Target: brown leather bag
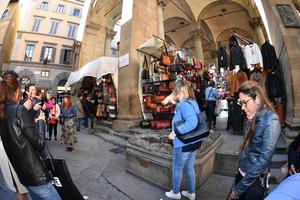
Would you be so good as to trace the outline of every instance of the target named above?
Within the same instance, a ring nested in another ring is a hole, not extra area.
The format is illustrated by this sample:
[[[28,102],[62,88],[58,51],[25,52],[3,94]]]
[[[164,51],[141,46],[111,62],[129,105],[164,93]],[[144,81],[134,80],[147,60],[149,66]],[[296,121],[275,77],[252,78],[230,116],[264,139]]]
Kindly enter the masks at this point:
[[[171,59],[169,54],[168,56],[168,51],[165,43],[164,41],[163,45],[164,43],[165,53],[162,47],[162,52],[160,64],[166,66],[172,65],[171,64]]]

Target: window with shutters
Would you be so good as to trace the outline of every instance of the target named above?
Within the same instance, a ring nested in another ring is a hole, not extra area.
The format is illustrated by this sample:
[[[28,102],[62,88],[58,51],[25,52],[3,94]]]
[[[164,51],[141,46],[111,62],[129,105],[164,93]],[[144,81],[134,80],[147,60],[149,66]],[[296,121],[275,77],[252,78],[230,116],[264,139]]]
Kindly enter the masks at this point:
[[[60,22],[55,20],[53,20],[51,24],[50,30],[49,34],[54,34],[54,36],[57,32],[58,27]]]
[[[37,17],[35,18],[34,19],[32,29],[33,32],[38,32],[42,19],[43,18]]]
[[[59,13],[64,13],[65,7],[64,5],[60,4],[59,3],[56,9],[56,12]]]
[[[43,47],[42,50],[41,57],[40,61],[44,63],[44,64],[53,63],[54,63],[55,57],[55,50],[57,50],[53,47],[45,46],[47,47]]]
[[[74,8],[71,14],[73,16],[80,17],[80,9],[76,8]]]
[[[69,25],[68,35],[66,35],[70,38],[71,38],[75,39],[76,37],[78,26],[77,24],[69,24],[68,27]]]
[[[41,3],[39,8],[42,10],[47,10],[48,8],[48,2],[45,2],[45,1]]]
[[[3,20],[7,18],[9,13],[9,11],[7,10],[5,10],[2,15],[1,18],[1,20]]]
[[[60,63],[63,64],[69,65],[71,64],[72,54],[72,50],[68,49],[62,49],[61,52]]]
[[[24,60],[27,61],[32,61],[33,53],[34,49],[34,45],[32,44],[27,44],[25,49],[25,53]]]

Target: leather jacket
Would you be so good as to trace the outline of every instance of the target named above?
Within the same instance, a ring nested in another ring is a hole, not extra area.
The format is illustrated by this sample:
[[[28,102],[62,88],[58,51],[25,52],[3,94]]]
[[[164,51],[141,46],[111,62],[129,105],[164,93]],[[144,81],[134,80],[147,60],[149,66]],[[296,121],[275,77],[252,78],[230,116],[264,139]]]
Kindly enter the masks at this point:
[[[243,149],[240,155],[240,160],[239,167],[245,174],[241,181],[236,185],[234,189],[235,193],[239,196],[247,190],[259,177],[268,173],[269,171],[271,159],[275,150],[278,139],[280,135],[281,129],[280,123],[277,114],[268,109],[264,108],[256,114],[255,129],[255,134],[252,140],[248,146]]]
[[[43,138],[37,133],[36,129],[31,113],[22,105],[12,104],[8,104],[5,109],[5,116],[4,120],[0,123],[1,135],[4,147],[10,161],[16,172],[21,183],[26,186],[36,186],[43,185],[51,181],[51,172],[45,169],[45,165],[40,156],[40,152],[42,152],[45,147],[45,142]]]

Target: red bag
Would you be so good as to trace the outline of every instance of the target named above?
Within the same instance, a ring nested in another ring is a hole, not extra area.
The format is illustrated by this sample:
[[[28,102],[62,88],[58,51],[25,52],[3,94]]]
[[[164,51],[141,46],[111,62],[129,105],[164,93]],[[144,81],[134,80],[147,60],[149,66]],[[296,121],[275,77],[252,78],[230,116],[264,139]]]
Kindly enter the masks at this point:
[[[55,118],[56,117],[51,116],[49,119],[48,124],[51,125],[55,125],[57,122]],[[51,114],[55,116],[56,112],[56,104],[52,105],[54,106],[53,110],[54,108],[54,114]]]
[[[166,120],[153,120],[155,121],[151,121],[151,128],[154,129],[158,130],[159,129],[164,129],[170,127],[171,123],[170,125],[170,121]]]
[[[52,118],[49,118],[48,124],[51,125],[55,125],[56,123],[56,119],[54,117],[50,117]]]

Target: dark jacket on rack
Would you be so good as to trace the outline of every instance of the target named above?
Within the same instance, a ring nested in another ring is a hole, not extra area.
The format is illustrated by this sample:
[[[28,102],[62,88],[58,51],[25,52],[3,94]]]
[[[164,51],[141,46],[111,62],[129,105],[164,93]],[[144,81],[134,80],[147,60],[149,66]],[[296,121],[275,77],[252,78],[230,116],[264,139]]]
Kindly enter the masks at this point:
[[[234,43],[234,44],[230,49],[230,70],[232,71],[235,65],[239,65],[240,67],[240,69],[244,70],[246,69],[246,65],[244,56],[243,52],[241,48],[238,44],[239,43]]]
[[[15,105],[10,104],[6,107],[5,112],[5,119],[0,124],[1,136],[5,150],[13,167],[15,170],[21,183],[26,186],[36,186],[43,185],[51,181],[51,172],[46,169],[44,164],[40,157],[39,153],[43,151],[45,147],[45,142],[41,135],[36,132],[36,128],[32,121],[32,116],[30,112],[24,106],[15,104]]]
[[[268,95],[268,96],[271,100],[275,98],[282,97],[283,97],[283,80],[279,71],[275,70],[273,71],[272,71],[267,75],[266,82],[265,84]]]
[[[229,38],[229,50],[235,43],[239,43],[238,42],[235,36],[233,35],[232,34]]]
[[[220,47],[218,53],[218,63],[219,69],[222,68],[226,68],[227,66],[227,53],[225,47]]]
[[[270,44],[270,43],[266,41],[261,47],[261,51],[263,60],[263,65],[265,69],[267,69],[271,68],[271,66],[275,67],[276,66],[276,62],[277,58],[276,53],[274,46]]]

